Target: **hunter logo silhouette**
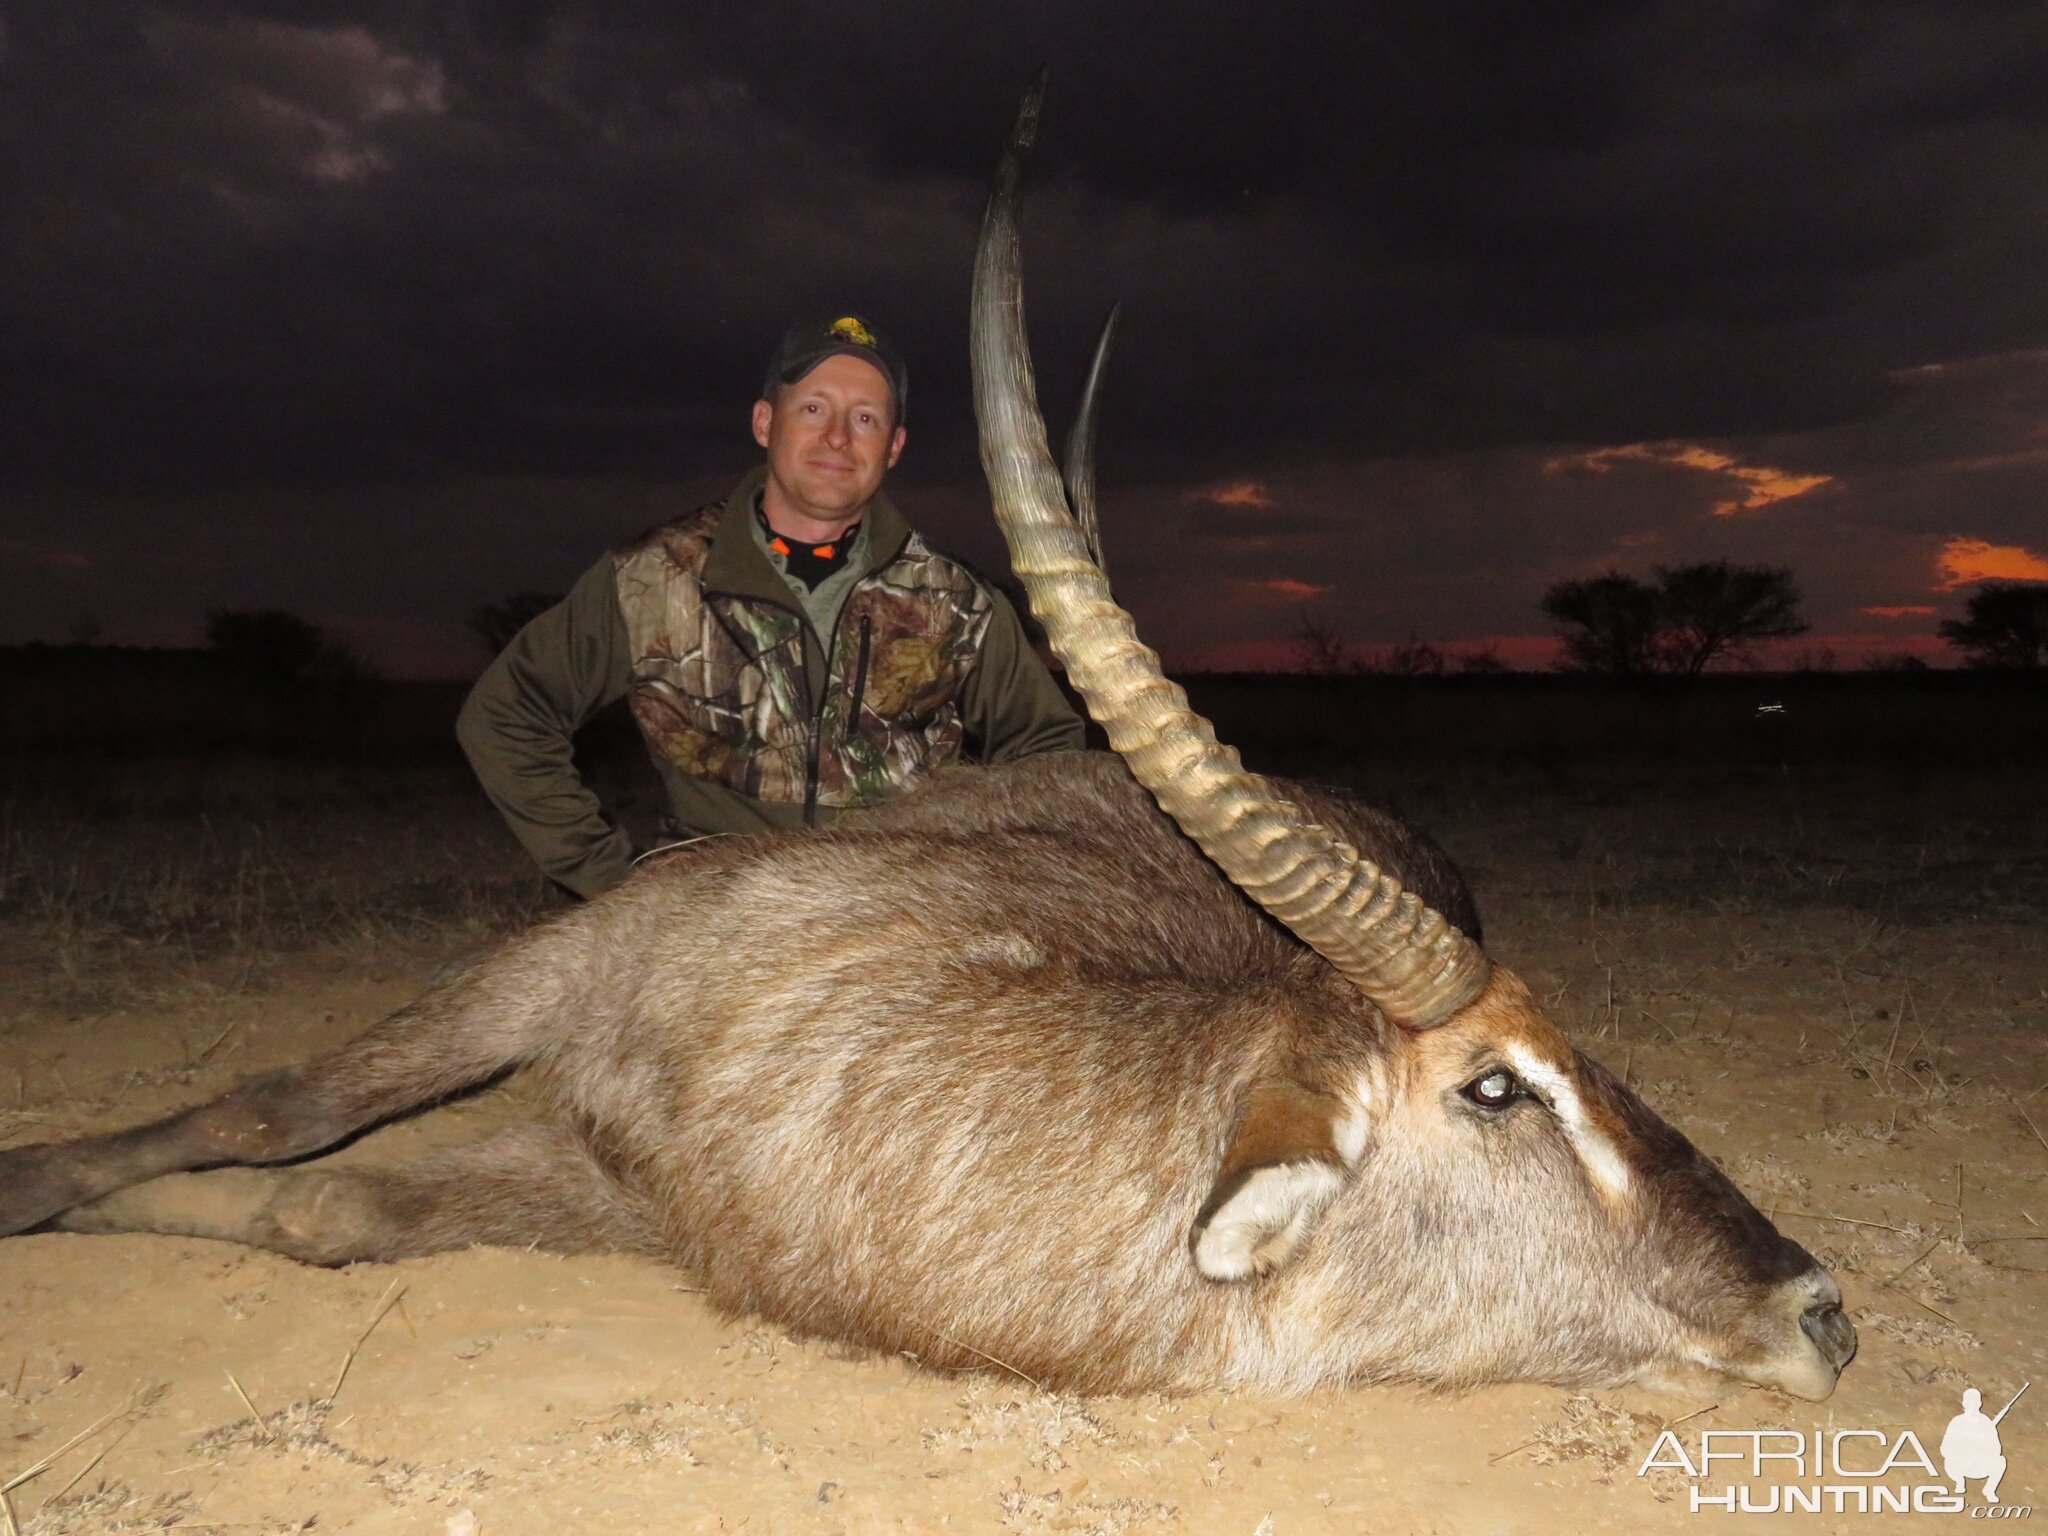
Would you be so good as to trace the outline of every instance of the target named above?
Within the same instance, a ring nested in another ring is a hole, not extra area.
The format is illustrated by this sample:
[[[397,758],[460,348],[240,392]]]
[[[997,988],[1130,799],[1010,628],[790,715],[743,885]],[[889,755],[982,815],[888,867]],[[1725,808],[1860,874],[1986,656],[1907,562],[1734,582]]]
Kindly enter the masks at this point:
[[[1997,1426],[2030,1386],[2027,1382],[1996,1416],[1986,1416],[1981,1410],[1982,1395],[1974,1386],[1965,1390],[1962,1400],[1962,1411],[1950,1421],[1939,1445],[1944,1474],[1952,1480],[1956,1493],[1963,1493],[1966,1479],[1984,1478],[1983,1497],[1991,1505],[1999,1502],[1997,1490],[2007,1467]]]

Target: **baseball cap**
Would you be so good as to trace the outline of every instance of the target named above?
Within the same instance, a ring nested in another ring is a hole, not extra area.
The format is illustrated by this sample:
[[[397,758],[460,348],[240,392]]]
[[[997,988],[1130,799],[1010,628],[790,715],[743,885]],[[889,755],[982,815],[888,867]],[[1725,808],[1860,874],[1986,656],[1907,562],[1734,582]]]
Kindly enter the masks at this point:
[[[898,424],[905,414],[908,386],[907,369],[901,355],[882,334],[860,315],[848,313],[822,320],[802,322],[789,328],[769,364],[762,397],[770,396],[777,385],[795,384],[829,356],[844,354],[859,356],[881,371],[890,384]]]

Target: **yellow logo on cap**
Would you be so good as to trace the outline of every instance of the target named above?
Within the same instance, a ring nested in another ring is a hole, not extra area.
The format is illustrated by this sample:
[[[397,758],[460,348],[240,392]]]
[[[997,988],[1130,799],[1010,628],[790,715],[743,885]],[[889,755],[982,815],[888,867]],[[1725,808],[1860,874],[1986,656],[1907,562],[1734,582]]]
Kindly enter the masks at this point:
[[[830,327],[830,333],[856,345],[871,348],[876,347],[876,339],[857,317],[845,316],[835,321]]]

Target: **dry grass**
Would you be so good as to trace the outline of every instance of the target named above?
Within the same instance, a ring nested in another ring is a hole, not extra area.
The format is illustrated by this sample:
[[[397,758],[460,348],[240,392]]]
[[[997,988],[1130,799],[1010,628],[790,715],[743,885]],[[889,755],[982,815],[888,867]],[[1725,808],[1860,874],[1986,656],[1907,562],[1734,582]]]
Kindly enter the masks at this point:
[[[1597,916],[1668,910],[1736,919],[1810,910],[1858,913],[1874,935],[1961,912],[2016,916],[2048,908],[2048,825],[2033,813],[2048,716],[2040,696],[1981,698],[1960,685],[1880,695],[1852,680],[1728,679],[1693,694],[1649,697],[1534,678],[1427,690],[1379,681],[1195,679],[1194,698],[1258,768],[1344,784],[1424,825],[1458,857],[1490,909],[1523,899]],[[503,828],[435,727],[409,759],[354,764],[247,752],[122,757],[77,748],[0,761],[0,952],[34,953],[50,986],[87,1003],[146,984],[136,974],[231,956],[252,960],[317,945],[514,929],[559,902]],[[1614,954],[1599,983],[1564,998],[1569,1023],[1594,1039],[1627,1040],[1674,1026],[1635,966]],[[601,793],[641,835],[650,831],[655,795],[644,761],[631,739],[599,731],[591,767]],[[1760,726],[1751,695],[1794,700]],[[1693,1013],[1686,1023],[1695,1034],[1726,1022]]]
[[[0,958],[33,959],[44,1001],[80,1008],[143,1001],[207,974],[232,988],[252,984],[274,957],[323,945],[385,943],[428,935],[481,938],[522,928],[562,899],[528,862],[458,766],[362,768],[238,757],[227,761],[168,759],[49,764],[0,793]]]
[[[251,1455],[288,1458],[306,1465],[323,1461],[347,1469],[393,1502],[444,1501],[474,1492],[489,1480],[477,1469],[458,1466],[431,1468],[409,1460],[366,1455],[333,1438],[332,1405],[326,1401],[301,1400],[262,1416],[256,1415],[224,1425],[193,1440],[190,1449],[206,1463],[232,1467]]]
[[[1057,1474],[1068,1466],[1068,1452],[1079,1446],[1114,1445],[1117,1431],[1079,1399],[1034,1388],[1021,1390],[1013,1383],[979,1381],[971,1384],[958,1403],[964,1417],[958,1424],[924,1430],[920,1441],[928,1451],[972,1452],[995,1443],[1020,1446],[1032,1466],[1044,1474]]]

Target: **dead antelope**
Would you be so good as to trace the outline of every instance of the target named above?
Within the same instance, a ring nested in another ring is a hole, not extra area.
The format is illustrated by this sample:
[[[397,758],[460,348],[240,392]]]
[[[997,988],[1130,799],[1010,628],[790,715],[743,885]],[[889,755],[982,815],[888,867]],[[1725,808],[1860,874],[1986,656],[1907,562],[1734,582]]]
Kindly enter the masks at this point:
[[[1051,1386],[1123,1392],[1403,1379],[1446,1386],[1515,1379],[1581,1384],[1667,1379],[1704,1367],[1812,1399],[1828,1396],[1856,1345],[1835,1281],[1624,1085],[1570,1045],[1517,979],[1489,962],[1462,878],[1425,838],[1356,802],[1246,773],[1138,641],[1070,514],[1034,399],[1021,304],[1016,185],[1037,117],[1033,93],[999,173],[976,261],[972,322],[976,408],[994,501],[1034,608],[1119,755],[1042,757],[1000,770],[960,773],[829,834],[724,841],[667,859],[440,986],[334,1054],[140,1130],[0,1153],[0,1230],[156,1231],[235,1239],[326,1265],[492,1243],[645,1253],[691,1270],[722,1308],[956,1369],[998,1360]],[[518,1065],[529,1068],[546,1106],[535,1124],[391,1169],[273,1167]],[[1073,499],[1091,500],[1083,451]]]

